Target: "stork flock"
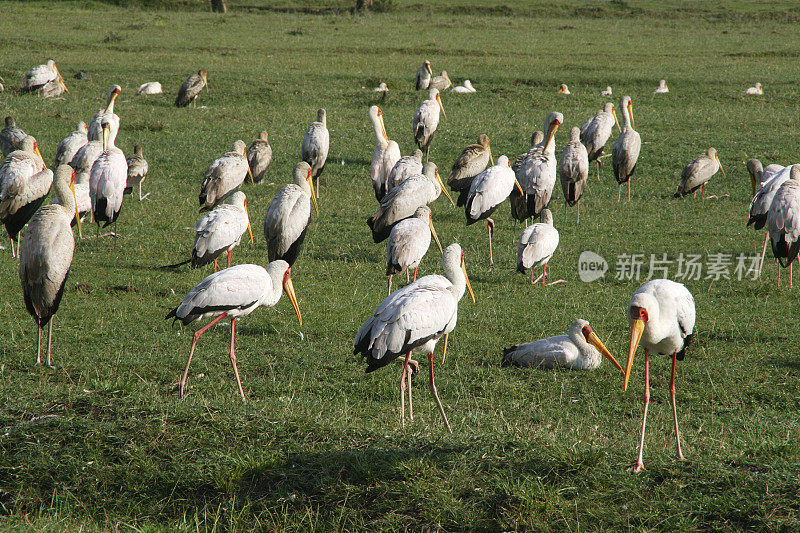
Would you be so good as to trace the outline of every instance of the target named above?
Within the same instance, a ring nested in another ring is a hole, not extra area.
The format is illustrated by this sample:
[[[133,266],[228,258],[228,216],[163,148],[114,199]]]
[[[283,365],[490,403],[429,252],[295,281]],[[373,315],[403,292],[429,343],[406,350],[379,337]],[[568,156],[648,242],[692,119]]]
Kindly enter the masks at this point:
[[[576,225],[580,220],[579,203],[586,191],[590,164],[594,161],[599,182],[603,158],[611,157],[621,202],[622,185],[627,184],[627,200],[643,142],[635,129],[631,97],[621,97],[618,108],[610,101],[571,133],[559,159],[555,156],[556,134],[565,117],[555,110],[545,117],[541,131],[533,132],[530,149],[513,159],[504,154],[494,160],[488,135],[483,133],[455,159],[445,183],[430,153],[440,120],[447,119],[441,92],[453,86],[446,71],[434,77],[428,60],[417,71],[414,88],[427,93],[411,119],[411,136],[419,148],[405,157],[386,131],[383,109],[372,105],[367,115],[376,139],[369,172],[378,207],[366,221],[375,243],[387,241],[388,292],[355,335],[353,352],[367,359],[367,373],[401,359],[400,424],[406,424],[406,392],[412,421],[411,377],[420,369],[412,353],[427,354],[430,389],[446,428],[451,429],[434,381],[434,350],[443,338],[442,359],[444,363],[449,336],[456,328],[459,303],[467,291],[475,302],[462,248],[455,242],[443,249],[433,224],[433,204],[443,193],[453,207],[464,208],[466,225],[486,220],[490,263],[494,263],[492,238],[496,224],[491,215],[508,198],[512,219],[526,223],[518,239],[517,270],[530,273],[530,285],[567,283],[563,278],[547,283],[547,266],[560,244],[550,205],[557,176],[560,180],[566,207],[576,206]],[[54,171],[47,168],[35,138],[22,131],[11,116],[6,118],[0,139],[4,160],[0,166],[0,217],[11,239],[13,258],[18,257],[25,306],[38,326],[37,363],[41,363],[42,330],[48,328],[46,364],[51,365],[52,328],[76,248],[71,225],[76,225],[82,238],[82,223],[89,216],[99,227],[95,238],[120,236],[116,229],[124,197],[138,187],[140,202],[150,197],[141,191],[149,166],[139,145],[129,158],[114,144],[122,123],[114,105],[123,88],[114,84],[88,126],[83,121],[57,146]],[[266,130],[248,146],[241,139],[206,168],[197,201],[203,214],[194,227],[195,235],[190,258],[169,268],[189,263],[193,269],[214,263],[214,272],[201,281],[165,316],[186,325],[196,321],[211,320],[195,332],[179,388],[183,398],[196,345],[204,332],[225,318],[230,318],[231,338],[229,355],[241,399],[246,400],[235,352],[236,321],[262,306],[273,307],[285,292],[301,325],[303,320],[291,275],[291,266],[298,260],[313,212],[319,214],[319,178],[326,166],[330,145],[326,109],[319,109],[300,144],[300,160],[294,167],[292,181],[277,191],[263,219],[269,265],[231,265],[231,253],[247,231],[253,237],[243,185],[263,181],[273,156]],[[620,371],[624,390],[628,385],[634,356],[640,344],[644,349],[645,402],[638,458],[633,470],[644,470],[642,456],[649,398],[649,354],[658,353],[672,356],[671,394],[678,458],[683,460],[675,399],[675,366],[684,357],[693,337],[696,314],[693,296],[682,284],[658,278],[642,285],[633,295],[626,309],[630,328],[629,351],[625,367],[619,364],[585,319],[577,319],[565,334],[505,349],[502,364],[593,370],[606,358]],[[789,269],[800,251],[800,166],[763,165],[754,159],[747,163],[754,194],[748,225],[767,229],[776,260]],[[722,166],[714,147],[684,167],[675,197],[697,194]],[[52,97],[68,91],[53,60],[26,73],[21,89]],[[183,82],[174,105],[194,105],[207,83],[208,73],[203,69]],[[433,238],[439,248],[443,273],[416,277]],[[139,86],[138,95],[161,94],[161,83],[149,82]],[[406,272],[407,284],[392,292],[393,277]],[[620,129],[610,154],[605,151],[615,125]],[[453,93],[476,92],[468,80]],[[100,222],[116,231],[100,236]],[[52,187],[55,197],[52,205],[43,205]],[[226,254],[226,268],[219,270],[218,259]],[[663,79],[655,93],[668,93]],[[454,202],[446,187],[459,196]],[[565,84],[558,92],[570,94]]]

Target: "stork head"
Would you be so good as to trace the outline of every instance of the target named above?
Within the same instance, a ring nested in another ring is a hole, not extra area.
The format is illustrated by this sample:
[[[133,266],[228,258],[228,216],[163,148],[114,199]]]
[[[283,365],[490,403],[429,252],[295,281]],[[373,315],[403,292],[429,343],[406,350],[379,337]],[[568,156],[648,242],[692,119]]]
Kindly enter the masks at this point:
[[[81,121],[77,123],[76,130],[76,131],[85,134],[89,133],[88,132],[88,128],[85,122]]]
[[[243,140],[237,140],[233,143],[231,151],[244,156],[246,155],[246,145]]]
[[[432,75],[431,63],[427,60],[425,60],[424,64],[425,70],[430,74],[428,75]]]
[[[586,320],[577,319],[570,328],[569,335],[575,342],[575,332],[577,331],[582,338],[590,345],[599,351],[601,355],[608,359],[614,366],[622,372],[623,370],[621,366],[602,342]]]
[[[629,351],[624,376],[623,390],[627,389],[631,369],[634,356],[646,327],[651,320],[657,320],[660,308],[658,302],[654,296],[648,293],[636,293],[631,299],[628,308],[628,317],[631,329],[630,336]]]
[[[749,159],[746,164],[747,169],[750,176],[751,183],[752,189],[752,194],[755,195],[756,190],[762,179],[763,175],[763,166],[759,159]]]
[[[302,324],[302,316],[294,289],[291,277],[291,269],[286,263],[286,269],[283,278],[283,284],[282,282],[283,289],[290,301],[297,315],[300,327]]]
[[[265,131],[261,131],[258,138],[259,140],[264,142],[267,143],[269,142],[269,137],[267,132]]]

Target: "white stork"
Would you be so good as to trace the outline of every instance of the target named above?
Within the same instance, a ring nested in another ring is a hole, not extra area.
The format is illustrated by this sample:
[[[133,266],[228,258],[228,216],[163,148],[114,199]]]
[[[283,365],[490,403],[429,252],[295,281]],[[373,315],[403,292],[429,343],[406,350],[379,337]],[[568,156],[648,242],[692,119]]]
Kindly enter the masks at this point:
[[[258,183],[262,181],[268,168],[272,161],[273,150],[269,142],[269,134],[265,131],[261,131],[258,138],[253,141],[247,150],[247,157],[251,173],[253,177],[254,183]]]
[[[493,264],[492,241],[494,222],[490,216],[502,202],[506,200],[515,186],[522,191],[513,171],[510,167],[510,162],[507,156],[503,155],[498,158],[497,163],[474,177],[469,189],[464,206],[467,226],[481,220],[486,220],[489,239],[490,263]]]
[[[557,160],[555,156],[555,134],[558,128],[563,123],[564,117],[560,112],[552,112],[547,117],[544,124],[544,129],[546,136],[544,141],[532,147],[524,157],[516,173],[517,180],[521,186],[526,200],[526,219],[531,217],[535,218],[539,216],[542,210],[549,205],[556,179]]]
[[[511,209],[511,214],[516,226],[516,221],[524,221],[526,225],[529,217],[526,197],[515,188],[509,197],[509,201]],[[544,139],[544,133],[538,130],[533,132],[530,141],[531,149],[542,143]],[[512,169],[517,176],[527,155],[527,151],[517,157],[512,164]]]
[[[634,293],[628,305],[628,317],[631,329],[629,351],[624,377],[623,391],[627,388],[634,355],[639,344],[643,345],[645,360],[645,387],[644,398],[645,402],[638,458],[633,471],[638,472],[644,471],[643,458],[643,448],[648,406],[650,398],[649,381],[649,351],[672,356],[672,369],[670,389],[677,448],[677,459],[683,460],[678,429],[675,395],[675,374],[676,360],[683,360],[687,349],[692,342],[696,317],[695,303],[692,295],[684,285],[667,279],[655,279],[645,283]]]
[[[179,306],[169,312],[166,317],[181,321],[183,325],[199,320],[214,319],[194,333],[188,361],[180,382],[180,397],[183,397],[189,369],[196,345],[201,335],[215,324],[227,316],[231,318],[231,332],[230,357],[240,394],[244,403],[246,399],[242,386],[236,362],[235,347],[235,331],[236,319],[248,315],[260,306],[273,307],[279,301],[282,291],[287,294],[302,326],[302,318],[293,286],[290,267],[285,261],[277,260],[268,264],[266,269],[258,265],[250,264],[237,265],[214,273],[205,278],[185,296]]]
[[[566,221],[567,206],[577,205],[576,223],[579,223],[579,202],[582,197],[587,180],[589,165],[589,158],[587,150],[580,140],[580,129],[574,126],[571,130],[571,141],[565,145],[558,167],[560,179],[565,201],[565,213],[564,220]]]
[[[88,129],[86,123],[82,121],[77,124],[75,131],[72,132],[60,142],[57,148],[55,162],[56,167],[62,164],[69,164],[77,153],[79,149],[85,145],[88,141],[87,133]]]
[[[26,73],[21,85],[22,92],[31,92],[39,90],[50,84],[56,87],[58,94],[64,91],[69,92],[54,61],[51,58],[46,64],[36,66]]]
[[[149,95],[162,94],[163,90],[162,85],[158,82],[147,82],[141,85],[140,85],[136,92],[136,95]]]
[[[120,117],[114,113],[115,102],[121,91],[120,85],[114,85],[108,90],[106,106],[98,110],[91,121],[88,130],[88,140],[101,140],[102,136],[102,122],[108,122],[113,133],[112,137],[116,139],[120,125]]]
[[[354,354],[360,354],[366,358],[368,364],[366,372],[371,372],[388,364],[401,355],[405,355],[401,380],[401,425],[405,426],[405,398],[406,376],[410,378],[409,363],[413,350],[428,354],[430,377],[430,388],[448,431],[452,431],[439,399],[434,379],[433,354],[437,342],[444,334],[445,340],[443,359],[446,353],[447,338],[456,326],[458,303],[467,288],[474,303],[474,297],[465,268],[464,254],[459,245],[455,243],[446,248],[442,257],[442,264],[445,276],[427,275],[387,296],[378,306],[374,313],[361,327],[354,340]],[[409,385],[409,402],[411,389]]]
[[[580,128],[580,140],[586,148],[589,162],[596,161],[598,182],[600,179],[600,172],[602,164],[601,159],[604,155],[603,151],[606,144],[612,133],[614,123],[621,130],[615,111],[614,103],[608,102],[603,109],[599,111],[591,118],[586,121]]]
[[[611,86],[607,86],[605,90],[601,91],[600,95],[608,97],[608,96],[612,96],[613,92],[613,91]]]
[[[312,170],[312,177],[317,180],[315,196],[319,199],[319,177],[324,169],[329,152],[330,138],[326,120],[326,109],[320,108],[317,112],[317,120],[309,125],[302,142],[301,147],[301,160],[309,164]]]
[[[127,181],[127,163],[124,153],[114,145],[114,140],[111,134],[111,125],[108,121],[102,123],[103,151],[97,158],[92,165],[90,173],[89,189],[92,206],[93,217],[98,229],[98,238],[101,221],[105,223],[103,227],[107,227],[112,223],[116,224],[121,208],[125,188]],[[115,230],[111,235],[115,237],[120,237]]]
[[[520,236],[517,254],[517,271],[524,274],[526,269],[530,269],[531,285],[541,280],[543,286],[547,277],[546,267],[558,246],[559,242],[559,232],[554,228],[552,214],[549,209],[544,209],[541,214],[541,222],[533,224],[524,229]],[[533,280],[533,270],[539,266],[543,267],[542,275]],[[548,284],[565,283],[565,280],[560,279]]]
[[[23,140],[28,136],[22,129],[17,126],[14,118],[10,116],[6,116],[4,122],[5,126],[0,132],[0,150],[4,157],[14,151],[19,149]]]
[[[19,277],[21,281],[26,308],[37,323],[37,364],[41,364],[41,345],[42,329],[48,325],[48,332],[46,364],[51,367],[51,354],[53,318],[60,304],[71,265],[74,251],[74,238],[70,225],[71,221],[75,216],[75,205],[74,193],[71,189],[74,183],[74,173],[72,168],[67,165],[61,165],[56,169],[54,186],[60,205],[51,205],[41,208],[30,220],[20,255]]]
[[[623,116],[623,125],[620,134],[614,144],[612,151],[612,161],[615,178],[619,185],[618,194],[618,202],[621,194],[621,187],[623,183],[627,183],[628,191],[628,200],[630,200],[630,180],[635,170],[641,148],[641,138],[638,132],[634,128],[634,124],[632,110],[632,102],[630,96],[623,96],[620,102],[620,106]]]
[[[790,287],[792,287],[792,265],[800,252],[800,165],[792,165],[789,169],[789,177],[777,189],[767,215],[767,225],[774,257],[778,260],[781,266],[790,268]]]
[[[763,91],[762,86],[760,82],[756,82],[754,86],[750,87],[744,91],[744,94],[749,95],[763,95]]]
[[[463,85],[454,87],[450,91],[461,94],[466,94],[473,93],[477,92],[471,83],[470,79],[466,79],[463,83]]]
[[[19,150],[11,152],[0,166],[0,218],[11,238],[12,258],[17,256],[13,245],[18,241],[21,230],[43,203],[50,189],[53,179],[53,172],[47,169],[40,154],[36,140],[31,136],[27,136],[22,142]]]
[[[755,230],[760,230],[766,225],[768,214],[776,193],[782,184],[789,179],[790,168],[775,164],[768,165],[764,170],[761,163],[758,159],[751,159],[746,163],[753,183],[753,199],[750,205],[747,226],[753,225]],[[769,234],[767,230],[765,237],[758,269],[758,277],[761,273],[767,245]],[[756,181],[759,185],[756,191]]]
[[[376,199],[380,202],[389,190],[392,188],[389,183],[389,176],[394,166],[401,157],[401,153],[397,142],[389,140],[388,136],[385,129],[382,110],[377,106],[371,106],[369,110],[369,117],[372,123],[373,128],[376,140],[376,145],[373,154],[371,164],[371,178]]]
[[[190,102],[196,107],[196,100],[203,89],[207,87],[207,72],[204,68],[197,72],[199,73],[191,75],[187,78],[180,88],[175,101],[175,106],[180,107],[186,107]]]
[[[231,253],[232,249],[239,245],[244,232],[248,230],[252,244],[253,240],[252,230],[247,209],[247,200],[245,194],[239,190],[228,196],[226,203],[219,205],[209,212],[203,215],[193,228],[196,234],[193,246],[191,261],[191,267],[196,268],[214,262],[215,272],[217,271],[217,260],[220,255],[227,252],[227,267],[230,267]]]
[[[664,94],[669,93],[669,89],[668,88],[665,79],[660,79],[657,87],[653,92],[653,94]]]
[[[689,163],[687,165],[682,172],[681,179],[674,197],[679,198],[692,193],[696,196],[697,189],[701,188],[701,198],[704,193],[705,184],[715,175],[718,170],[725,174],[715,148],[712,147],[707,150],[707,153],[696,158]],[[716,196],[712,196],[711,198],[716,198]]]
[[[431,88],[428,94],[428,98],[422,102],[415,112],[412,122],[412,131],[415,141],[419,148],[425,152],[426,162],[429,160],[429,149],[435,132],[438,126],[440,112],[446,118],[439,91],[435,88]]]
[[[511,365],[521,367],[564,368],[575,370],[596,370],[602,362],[602,357],[606,357],[618,370],[622,371],[622,367],[604,345],[586,320],[578,319],[572,323],[565,335],[560,335],[510,347],[505,349],[502,362],[503,366]]]
[[[441,75],[432,77],[428,85],[428,89],[435,88],[440,91],[444,91],[452,86],[452,83],[447,72],[443,70],[441,73]]]
[[[143,154],[142,146],[138,144],[134,146],[134,154],[126,160],[128,167],[126,185],[124,190],[124,194],[131,194],[134,187],[138,186],[139,190],[139,200],[142,201],[152,193],[148,193],[142,196],[142,184],[146,177],[149,169],[148,163]]]
[[[388,182],[389,188],[387,193],[407,178],[416,175],[422,174],[423,169],[422,158],[422,151],[416,148],[411,155],[401,157],[390,171]]]
[[[485,170],[490,163],[495,165],[492,159],[489,136],[482,134],[477,137],[477,143],[467,146],[461,153],[454,163],[447,181],[447,184],[454,193],[458,192],[457,206],[461,207],[466,203],[470,188],[474,178],[479,174]]]
[[[433,226],[431,209],[427,206],[421,206],[416,211],[413,216],[402,220],[393,226],[387,241],[387,263],[386,274],[388,278],[388,293],[391,294],[393,275],[405,272],[408,276],[408,270],[414,268],[414,282],[417,278],[417,269],[429,248],[432,235],[442,254],[441,244]]]
[[[367,219],[367,223],[371,230],[374,242],[381,242],[389,236],[392,226],[398,222],[413,215],[420,206],[429,204],[438,198],[442,192],[452,201],[442,182],[436,165],[432,162],[427,162],[423,169],[423,174],[410,177],[391,190],[384,198],[373,216]]]
[[[571,93],[569,90],[568,86],[565,84],[561,84],[558,89],[557,91],[559,94],[570,95]]]
[[[432,71],[430,61],[425,60],[422,66],[419,67],[416,74],[415,83],[415,90],[427,90],[429,86],[432,75]]]
[[[304,160],[295,165],[293,172],[293,183],[285,185],[278,191],[268,207],[264,222],[264,233],[267,244],[269,261],[280,259],[286,261],[291,267],[296,261],[305,238],[311,215],[312,202],[318,215],[317,202],[314,193],[313,172],[310,166]]]
[[[248,163],[245,143],[241,140],[236,140],[233,145],[231,150],[218,158],[206,169],[199,196],[199,202],[202,210],[211,209],[221,202],[226,195],[241,186],[250,174],[250,168]]]

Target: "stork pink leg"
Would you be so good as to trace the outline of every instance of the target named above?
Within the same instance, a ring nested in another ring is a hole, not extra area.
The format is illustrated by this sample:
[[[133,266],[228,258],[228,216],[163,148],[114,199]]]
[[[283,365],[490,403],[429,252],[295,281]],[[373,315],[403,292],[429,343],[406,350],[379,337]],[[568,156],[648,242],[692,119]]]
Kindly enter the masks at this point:
[[[400,419],[401,427],[405,427],[405,399],[406,377],[408,372],[409,366],[409,361],[411,357],[411,351],[409,351],[406,356],[403,363],[403,367],[401,377],[401,415]]]
[[[677,458],[680,460],[686,460],[682,453],[680,441],[680,437],[678,428],[678,424],[675,394],[676,394],[675,375],[677,352],[673,352],[670,389],[672,406],[677,447]]]
[[[217,258],[215,258],[214,261],[214,272],[217,272],[218,270],[218,265]]]
[[[48,367],[52,367],[51,360],[52,331],[54,318],[55,317],[51,317],[48,324],[48,332],[47,347],[46,364]]]
[[[416,267],[415,266],[414,271],[413,281],[416,281],[417,277],[417,275],[418,267]]]
[[[227,253],[227,268],[230,268],[231,264],[231,250],[228,250]]]
[[[236,318],[233,318],[231,322],[231,335],[230,356],[239,391],[242,398],[243,402],[246,402],[246,399],[241,382],[236,360],[235,349],[234,350],[235,340],[235,324]]]
[[[392,279],[393,275],[390,274],[388,280],[388,294],[391,294]]]
[[[452,433],[452,430],[438,395],[434,379],[433,358],[433,353],[429,353],[428,356],[429,361],[430,381],[430,388],[436,402],[441,415],[444,421],[444,423],[449,432]]]
[[[41,365],[41,345],[42,329],[39,325],[39,324],[37,320],[37,365]]]
[[[487,225],[489,240],[490,260],[490,264],[493,264],[492,240],[492,236],[494,227],[494,222],[491,218],[487,218]]]
[[[649,353],[647,349],[644,350],[645,364],[645,387],[644,398],[645,402],[641,433],[637,463],[634,467],[634,472],[641,472],[645,470],[643,463],[643,450],[647,413],[650,399],[649,380]]]
[[[183,398],[190,365],[197,343],[201,335],[215,324],[227,316],[227,313],[223,313],[208,324],[195,332],[193,336],[193,340],[186,368],[181,379],[179,389],[181,398]]]
[[[763,265],[766,249],[769,238],[769,234],[767,231],[765,234],[765,238],[759,263],[759,265],[756,278],[760,278],[761,273]]]
[[[627,182],[628,201],[630,201],[630,178]]]
[[[541,279],[542,281],[542,286],[546,285],[545,284],[545,280],[547,276],[546,271],[546,264],[547,266],[546,262],[543,266],[543,271]]]
[[[415,420],[414,419],[413,414],[412,389],[412,376],[413,372],[409,366],[409,370],[406,374],[407,375],[408,389],[409,414],[409,416],[411,421]]]

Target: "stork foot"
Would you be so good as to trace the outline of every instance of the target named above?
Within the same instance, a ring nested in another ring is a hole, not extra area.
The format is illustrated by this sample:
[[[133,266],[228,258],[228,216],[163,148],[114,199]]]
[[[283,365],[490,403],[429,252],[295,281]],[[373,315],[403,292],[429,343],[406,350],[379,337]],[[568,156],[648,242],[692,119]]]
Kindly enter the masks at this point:
[[[539,281],[543,279],[544,274],[541,274],[534,280],[530,283],[533,285],[537,284]]]
[[[704,198],[705,200],[709,200],[716,199],[721,200],[727,198],[729,198],[730,195],[729,194],[725,194],[720,196],[715,195],[711,195]]]
[[[637,463],[628,468],[628,470],[634,473],[640,473],[645,471],[646,470],[642,462],[637,462]]]
[[[549,285],[553,285],[561,283],[567,283],[566,280],[560,279],[549,283],[547,283],[548,287]]]

